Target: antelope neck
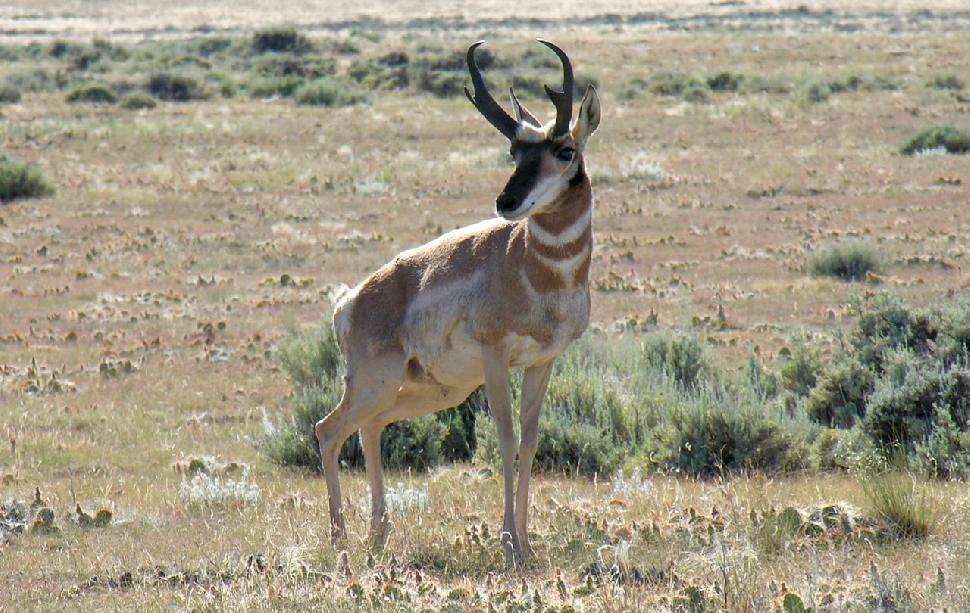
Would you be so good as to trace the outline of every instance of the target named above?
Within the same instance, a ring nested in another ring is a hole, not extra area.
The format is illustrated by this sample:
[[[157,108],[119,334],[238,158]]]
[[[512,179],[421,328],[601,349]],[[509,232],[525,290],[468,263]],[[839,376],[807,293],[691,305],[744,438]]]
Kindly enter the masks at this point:
[[[592,248],[592,203],[590,187],[581,167],[576,176],[583,175],[580,180],[568,189],[550,211],[531,216],[526,220],[525,247],[530,267],[528,275],[535,290],[544,291],[567,289],[587,282]]]

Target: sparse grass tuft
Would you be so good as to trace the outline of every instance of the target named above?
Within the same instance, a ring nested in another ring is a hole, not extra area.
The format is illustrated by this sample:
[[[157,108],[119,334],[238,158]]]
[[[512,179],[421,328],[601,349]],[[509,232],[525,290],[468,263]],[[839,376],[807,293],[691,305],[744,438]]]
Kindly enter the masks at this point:
[[[117,96],[105,85],[98,83],[86,83],[78,86],[69,91],[64,99],[68,102],[73,103],[83,102],[101,104],[114,104],[117,100]]]
[[[38,168],[0,155],[0,203],[5,203],[20,199],[38,198],[53,195],[55,191],[53,184]]]
[[[304,105],[308,105],[332,107],[347,106],[365,102],[369,99],[365,94],[354,89],[342,82],[328,77],[323,77],[314,81],[305,84],[295,91],[294,97],[297,103]]]
[[[871,517],[889,523],[897,535],[903,538],[924,538],[937,530],[942,514],[938,502],[932,498],[926,488],[918,485],[911,475],[897,472],[886,472],[867,476],[860,481],[865,496]]]
[[[860,281],[866,278],[867,273],[880,271],[882,258],[877,248],[874,244],[864,241],[851,239],[819,250],[811,254],[808,260],[807,267],[808,272],[814,276],[827,276],[839,278],[848,281]]]
[[[970,153],[970,132],[950,125],[927,128],[914,136],[900,151],[905,155],[918,155],[924,152],[939,150],[952,154],[963,154]]]

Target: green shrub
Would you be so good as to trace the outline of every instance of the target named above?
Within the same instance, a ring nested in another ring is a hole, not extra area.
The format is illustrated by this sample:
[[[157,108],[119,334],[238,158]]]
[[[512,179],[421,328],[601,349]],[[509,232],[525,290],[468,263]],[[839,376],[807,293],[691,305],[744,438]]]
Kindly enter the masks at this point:
[[[105,85],[98,83],[87,83],[78,86],[69,91],[65,98],[67,102],[73,103],[86,102],[100,104],[111,104],[117,101],[117,96]]]
[[[860,91],[872,92],[875,91],[892,91],[898,89],[898,85],[890,79],[884,77],[872,75],[850,75],[844,79],[829,82],[828,85],[832,93],[838,93]]]
[[[868,272],[878,272],[881,268],[881,256],[876,246],[868,242],[856,240],[849,240],[819,250],[811,254],[808,260],[807,269],[813,276],[830,276],[851,281],[862,281]]]
[[[794,346],[789,356],[781,366],[780,373],[783,388],[788,391],[798,396],[807,396],[817,383],[819,373],[822,367],[821,359],[818,349],[803,342],[798,342]]]
[[[304,83],[303,78],[296,76],[283,76],[285,77],[258,78],[254,80],[247,85],[247,89],[250,96],[254,98],[289,97],[293,95]]]
[[[281,53],[304,53],[312,49],[312,45],[307,37],[292,28],[286,27],[274,27],[254,32],[252,40],[252,47],[258,53],[274,52]]]
[[[819,432],[812,444],[811,453],[813,465],[823,470],[830,470],[835,469],[860,472],[868,472],[885,469],[886,465],[885,457],[862,428],[860,423],[848,430],[827,428]]]
[[[827,426],[850,427],[866,413],[866,398],[873,389],[875,375],[872,370],[853,357],[843,357],[822,372],[815,387],[810,391],[806,404],[806,410],[809,417],[819,423]]]
[[[16,103],[21,101],[21,93],[19,89],[9,84],[0,84],[0,103]]]
[[[970,476],[970,432],[961,429],[953,418],[949,409],[936,405],[935,410],[933,431],[927,438],[916,444],[910,460],[911,468],[928,477],[946,479],[964,479]]]
[[[934,421],[939,409],[948,410],[952,418],[959,420],[965,427],[967,418],[970,414],[970,370],[962,369],[946,370],[931,360],[917,358],[912,352],[905,350],[890,352],[884,374],[876,381],[874,391],[868,399],[863,426],[876,443],[886,448],[900,445],[909,450],[919,441],[930,438],[935,429]]]
[[[120,105],[123,109],[133,110],[148,109],[155,108],[157,104],[154,98],[145,93],[139,92],[133,92],[128,94],[121,100]]]
[[[336,63],[331,57],[285,54],[273,54],[258,58],[253,65],[253,69],[259,76],[271,78],[277,77],[299,77],[305,80],[310,80],[335,74],[336,68]]]
[[[779,375],[765,367],[756,356],[750,355],[742,374],[742,381],[743,387],[748,393],[749,398],[763,402],[778,395],[781,388],[781,381]]]
[[[803,83],[798,90],[798,95],[800,100],[803,104],[810,105],[818,104],[827,101],[832,94],[832,89],[828,83],[814,80],[810,80]]]
[[[50,91],[57,88],[60,84],[57,76],[53,75],[46,69],[42,67],[32,67],[16,70],[11,70],[5,74],[5,82],[9,85],[23,92],[37,92]]]
[[[358,60],[351,64],[348,74],[353,80],[370,89],[377,90],[386,90],[403,89],[409,86],[410,79],[406,65],[386,66],[379,61],[376,63],[369,61]]]
[[[711,76],[706,79],[707,86],[713,91],[724,92],[736,92],[740,90],[744,84],[746,80],[744,75],[727,71],[722,71]]]
[[[707,477],[735,471],[752,470],[771,472],[793,470],[803,467],[806,454],[804,438],[795,428],[788,428],[775,418],[768,417],[760,408],[733,405],[729,402],[712,402],[699,399],[670,407],[666,421],[655,429],[649,447],[649,456],[653,464],[661,468],[691,475]]]
[[[952,74],[950,75],[935,75],[927,84],[928,86],[935,89],[950,90],[962,90],[966,84],[958,77]]]
[[[444,70],[419,70],[414,81],[417,90],[433,94],[435,96],[442,98],[454,97],[463,95],[466,77],[462,74]]]
[[[276,356],[282,367],[296,388],[321,387],[327,382],[338,378],[342,375],[343,361],[332,324],[328,322],[312,334],[294,337],[279,349]]]
[[[311,105],[332,107],[353,105],[367,101],[367,96],[342,82],[328,77],[324,77],[305,84],[295,91],[294,97],[297,103],[304,105]]]
[[[851,306],[854,322],[830,363],[821,369],[805,403],[807,416],[824,425],[846,428],[857,424],[857,428],[885,458],[897,453],[924,473],[939,476],[962,474],[966,456],[963,435],[970,421],[970,362],[967,355],[970,344],[970,304],[956,304],[929,310],[914,309],[892,294],[879,293],[852,300]]]
[[[7,203],[19,199],[38,198],[53,195],[54,191],[53,185],[40,170],[33,166],[0,155],[0,203]]]
[[[941,516],[941,511],[937,502],[932,498],[924,487],[919,486],[911,476],[893,472],[868,475],[860,481],[871,517],[888,522],[894,529],[898,536],[905,538],[923,538],[935,532],[938,527]]]
[[[185,74],[177,74],[166,72],[159,72],[151,75],[146,85],[147,91],[156,98],[161,100],[183,102],[205,98],[205,93],[202,86],[195,77]]]
[[[617,97],[622,100],[632,100],[640,97],[648,87],[648,82],[640,78],[634,78],[621,87],[617,92]]]
[[[694,388],[712,372],[711,360],[697,336],[680,336],[654,335],[648,337],[643,341],[641,349],[641,362],[644,367],[662,372],[685,388]]]
[[[964,154],[970,152],[970,132],[950,125],[925,129],[913,137],[900,151],[905,155],[917,155],[928,151],[941,150],[951,154]]]
[[[700,103],[708,101],[709,97],[707,88],[700,85],[691,85],[683,91],[682,97],[686,101],[694,103]]]
[[[654,74],[648,81],[648,88],[650,92],[656,95],[669,96],[682,96],[685,92],[703,90],[707,88],[706,82],[698,77],[688,75],[681,73],[667,72],[665,71]]]

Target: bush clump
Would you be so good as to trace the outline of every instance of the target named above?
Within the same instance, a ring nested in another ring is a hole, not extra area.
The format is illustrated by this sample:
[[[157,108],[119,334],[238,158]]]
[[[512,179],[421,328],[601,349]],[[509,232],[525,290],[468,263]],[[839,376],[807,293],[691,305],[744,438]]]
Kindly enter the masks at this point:
[[[159,72],[150,76],[145,88],[151,95],[160,100],[182,102],[205,98],[204,88],[195,77],[185,74],[178,74],[166,72]]]
[[[643,340],[641,356],[643,366],[664,373],[685,389],[696,388],[706,376],[713,372],[711,360],[697,336],[683,336],[653,335]]]
[[[805,406],[808,417],[826,427],[859,429],[888,460],[891,454],[900,454],[917,470],[934,476],[963,475],[965,434],[970,422],[970,366],[968,356],[970,345],[970,304],[964,303],[943,308],[915,309],[889,293],[877,293],[855,300],[851,306],[855,320],[840,348],[819,372],[816,385],[811,388]]]
[[[949,75],[935,75],[927,84],[930,88],[945,90],[951,90],[958,91],[963,89],[965,85],[961,78],[951,74]]]
[[[121,100],[120,105],[122,108],[130,110],[136,110],[156,108],[157,104],[153,97],[143,92],[133,92],[128,94]]]
[[[251,97],[255,98],[290,97],[304,84],[303,78],[296,76],[283,76],[281,77],[266,77],[258,78],[248,84],[247,89]]]
[[[806,447],[804,441],[797,431],[770,417],[757,407],[735,406],[730,403],[705,402],[701,398],[671,409],[669,419],[654,432],[649,455],[653,464],[666,469],[691,475],[712,476],[744,470],[755,470],[767,472],[788,471],[803,467]]]
[[[0,103],[18,103],[21,99],[21,93],[19,89],[9,84],[0,84]]]
[[[53,195],[55,191],[54,186],[39,169],[33,166],[4,156],[0,153],[0,203],[7,203],[19,199],[38,198]]]
[[[965,154],[970,152],[970,132],[951,125],[932,127],[922,131],[916,135],[900,150],[903,155],[918,155],[926,152],[937,151],[953,154]]]
[[[256,53],[274,52],[279,53],[304,53],[312,49],[312,45],[307,37],[293,28],[287,27],[273,27],[254,32],[252,40],[252,46]]]
[[[83,102],[99,104],[112,104],[116,102],[117,98],[116,94],[103,84],[97,83],[87,83],[78,86],[69,91],[65,98],[68,103],[78,103]]]
[[[859,281],[864,280],[868,272],[877,272],[881,270],[881,256],[877,247],[873,244],[865,241],[855,240],[850,240],[818,250],[810,255],[806,268],[812,276],[830,276],[849,281]]]
[[[342,82],[328,77],[324,77],[308,83],[298,88],[294,94],[296,102],[303,105],[310,105],[332,107],[346,106],[365,102],[369,99],[365,94],[354,89]]]

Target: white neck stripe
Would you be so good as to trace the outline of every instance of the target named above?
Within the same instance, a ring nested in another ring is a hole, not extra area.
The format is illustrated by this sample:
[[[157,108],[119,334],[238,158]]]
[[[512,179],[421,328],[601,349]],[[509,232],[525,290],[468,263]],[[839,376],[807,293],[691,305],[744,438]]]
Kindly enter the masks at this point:
[[[573,242],[583,235],[590,226],[592,213],[592,207],[590,207],[571,225],[559,233],[553,233],[548,231],[543,228],[530,217],[528,221],[528,231],[531,238],[547,246],[554,247],[562,246]]]
[[[571,257],[562,259],[551,258],[534,251],[534,256],[544,265],[559,275],[565,282],[571,282],[576,270],[584,263],[585,259],[589,256],[591,245],[587,244],[583,249]]]

